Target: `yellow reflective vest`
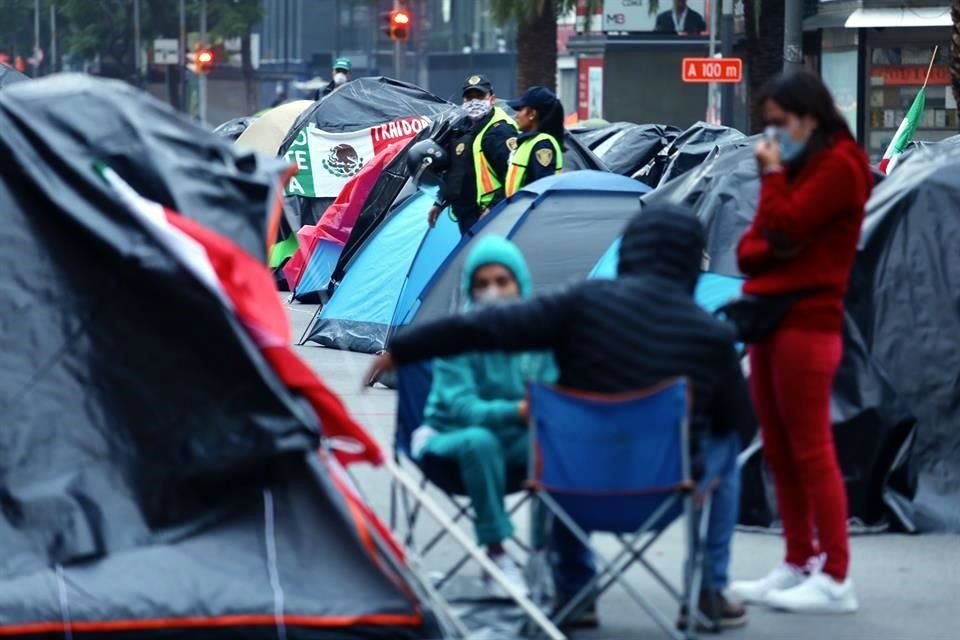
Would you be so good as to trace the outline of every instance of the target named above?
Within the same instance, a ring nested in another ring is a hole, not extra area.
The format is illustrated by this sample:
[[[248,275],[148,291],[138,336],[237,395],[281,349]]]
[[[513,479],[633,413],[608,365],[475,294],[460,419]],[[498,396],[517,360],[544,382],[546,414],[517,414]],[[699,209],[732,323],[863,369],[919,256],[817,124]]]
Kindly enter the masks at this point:
[[[561,173],[563,166],[563,154],[562,149],[554,137],[545,133],[540,133],[520,143],[511,156],[511,160],[506,179],[505,194],[508,197],[516,193],[525,183],[526,171],[530,161],[534,147],[543,140],[549,140],[553,147],[556,160],[556,173]]]
[[[496,175],[482,151],[482,143],[484,135],[490,127],[499,122],[506,121],[515,126],[512,119],[500,107],[494,107],[494,115],[478,134],[474,138],[472,145],[472,150],[476,179],[477,203],[481,211],[489,207],[494,198],[496,193],[502,186],[502,179]]]

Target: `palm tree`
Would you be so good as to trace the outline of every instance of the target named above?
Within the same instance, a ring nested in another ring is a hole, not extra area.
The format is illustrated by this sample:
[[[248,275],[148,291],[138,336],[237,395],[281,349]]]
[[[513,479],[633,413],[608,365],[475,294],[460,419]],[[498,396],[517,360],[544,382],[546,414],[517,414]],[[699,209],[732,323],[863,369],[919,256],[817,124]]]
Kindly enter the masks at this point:
[[[952,0],[952,8],[951,12],[953,24],[951,51],[952,56],[951,71],[952,88],[955,100],[960,104],[960,0]]]
[[[498,23],[503,24],[515,20],[518,26],[516,38],[517,64],[517,88],[518,94],[530,86],[539,85],[555,90],[557,66],[557,17],[573,9],[580,3],[576,0],[492,0],[493,14]],[[588,20],[597,8],[602,6],[602,0],[585,0]],[[653,0],[652,4],[656,5],[658,0]]]

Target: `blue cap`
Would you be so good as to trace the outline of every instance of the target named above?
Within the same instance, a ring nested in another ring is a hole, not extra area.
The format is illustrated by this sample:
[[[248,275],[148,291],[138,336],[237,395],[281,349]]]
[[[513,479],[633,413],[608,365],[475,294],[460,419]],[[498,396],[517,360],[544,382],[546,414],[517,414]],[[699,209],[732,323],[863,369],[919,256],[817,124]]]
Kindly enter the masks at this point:
[[[557,100],[556,95],[546,87],[539,86],[535,86],[528,89],[521,98],[507,102],[508,106],[514,110],[518,110],[524,107],[531,107],[539,112],[547,110],[555,104]]]

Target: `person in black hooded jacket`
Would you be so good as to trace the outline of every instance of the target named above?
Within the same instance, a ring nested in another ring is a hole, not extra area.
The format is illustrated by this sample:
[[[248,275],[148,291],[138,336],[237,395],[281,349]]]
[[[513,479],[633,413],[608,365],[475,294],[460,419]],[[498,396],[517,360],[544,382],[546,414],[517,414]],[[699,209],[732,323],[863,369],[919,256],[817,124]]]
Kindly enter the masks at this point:
[[[538,296],[528,301],[450,317],[403,330],[392,339],[388,351],[375,361],[369,377],[402,364],[471,351],[494,350],[515,351],[552,350],[559,370],[559,386],[591,392],[611,393],[641,390],[676,376],[688,376],[693,386],[692,427],[695,464],[708,476],[722,480],[715,491],[706,545],[708,559],[705,584],[699,605],[718,627],[736,627],[746,622],[744,608],[723,598],[722,591],[727,585],[731,543],[739,502],[739,475],[736,465],[740,433],[749,433],[754,426],[754,417],[735,348],[735,334],[730,326],[716,319],[698,306],[693,297],[704,249],[704,233],[700,221],[687,210],[671,206],[646,209],[629,223],[623,235],[616,280],[589,280],[557,293]],[[558,559],[553,566],[559,602],[576,593],[594,574],[592,557],[567,530],[555,526],[552,543]],[[588,609],[577,621],[596,625],[595,613]]]

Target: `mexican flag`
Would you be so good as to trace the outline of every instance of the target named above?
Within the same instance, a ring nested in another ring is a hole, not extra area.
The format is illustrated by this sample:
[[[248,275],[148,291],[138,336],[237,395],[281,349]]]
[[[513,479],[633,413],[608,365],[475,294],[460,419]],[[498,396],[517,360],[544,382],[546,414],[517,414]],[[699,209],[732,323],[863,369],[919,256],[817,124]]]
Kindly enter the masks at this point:
[[[285,195],[317,198],[336,198],[345,185],[354,177],[381,151],[397,140],[408,140],[430,125],[430,119],[425,117],[409,117],[350,132],[333,132],[321,130],[311,123],[301,129],[285,155],[287,161],[298,166],[298,170],[286,187]]]
[[[879,170],[885,174],[890,172],[901,154],[912,139],[920,121],[923,117],[925,104],[925,86],[920,89],[909,110],[896,132],[879,165]]]

